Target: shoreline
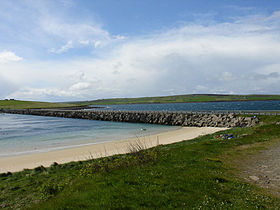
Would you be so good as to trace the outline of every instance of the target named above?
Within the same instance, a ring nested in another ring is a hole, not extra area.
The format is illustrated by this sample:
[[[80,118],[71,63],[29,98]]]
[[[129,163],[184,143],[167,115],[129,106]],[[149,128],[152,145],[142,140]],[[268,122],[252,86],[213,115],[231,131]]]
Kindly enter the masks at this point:
[[[158,135],[162,133],[173,131],[181,129],[181,127],[179,126],[171,126],[176,129],[169,129],[165,131],[160,130],[149,132],[151,133],[139,133],[139,137],[136,133],[133,137],[126,137],[122,138],[122,137],[114,139],[109,141],[107,140],[103,137],[103,139],[102,141],[98,140],[98,142],[89,142],[74,144],[67,144],[56,147],[52,147],[37,149],[35,150],[21,151],[10,154],[2,155],[0,155],[0,160],[3,158],[15,157],[20,156],[24,156],[43,153],[49,152],[58,151],[76,148],[83,147],[87,147],[95,145],[111,143],[114,143],[120,141],[128,141],[132,139],[149,137],[150,136]],[[1,167],[0,170],[1,172]]]
[[[169,131],[142,137],[123,140],[119,140],[110,142],[103,143],[64,149],[46,152],[30,154],[26,155],[21,155],[9,157],[4,157],[0,158],[0,173],[12,172],[16,172],[25,169],[31,169],[42,165],[46,167],[50,166],[52,163],[56,162],[60,164],[75,161],[82,161],[87,160],[93,158],[98,158],[107,156],[111,156],[117,154],[122,154],[129,153],[129,145],[140,141],[147,148],[153,147],[158,145],[162,145],[169,144],[186,140],[190,140],[195,138],[199,136],[210,134],[220,131],[228,129],[229,128],[207,127],[184,127],[171,131]]]

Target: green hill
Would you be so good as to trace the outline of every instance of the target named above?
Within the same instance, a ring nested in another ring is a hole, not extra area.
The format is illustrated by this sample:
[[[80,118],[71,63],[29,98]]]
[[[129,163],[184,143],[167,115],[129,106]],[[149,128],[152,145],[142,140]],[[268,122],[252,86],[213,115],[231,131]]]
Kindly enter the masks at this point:
[[[0,109],[20,109],[37,108],[56,108],[71,107],[78,106],[74,104],[56,103],[42,102],[34,101],[30,101],[12,100],[0,100]]]
[[[126,104],[138,104],[140,103],[144,104],[159,103],[177,103],[200,102],[206,102],[229,101],[239,101],[262,100],[280,100],[280,95],[229,95],[207,94],[191,94],[189,95],[181,95],[167,96],[151,97],[129,98],[122,98],[102,99],[89,101],[73,102],[76,103],[86,105],[103,105]]]

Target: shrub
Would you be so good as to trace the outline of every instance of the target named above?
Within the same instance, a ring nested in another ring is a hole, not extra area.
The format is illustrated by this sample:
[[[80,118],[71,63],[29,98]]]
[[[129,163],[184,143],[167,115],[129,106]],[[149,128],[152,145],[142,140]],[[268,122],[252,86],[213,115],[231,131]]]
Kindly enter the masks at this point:
[[[156,161],[158,157],[158,153],[159,153],[158,147],[155,147],[151,149],[144,149],[147,147],[143,147],[138,141],[138,143],[134,145],[130,144],[129,149],[131,153],[125,155],[119,156],[110,157],[106,157],[98,159],[93,159],[79,171],[82,176],[90,176],[102,171],[104,172],[108,172],[115,169],[122,168],[130,166],[135,166],[154,161]]]
[[[44,184],[40,187],[39,192],[40,190],[40,195],[42,200],[46,200],[55,195],[59,192],[63,190],[64,186],[63,184],[59,184],[47,183],[48,184]]]

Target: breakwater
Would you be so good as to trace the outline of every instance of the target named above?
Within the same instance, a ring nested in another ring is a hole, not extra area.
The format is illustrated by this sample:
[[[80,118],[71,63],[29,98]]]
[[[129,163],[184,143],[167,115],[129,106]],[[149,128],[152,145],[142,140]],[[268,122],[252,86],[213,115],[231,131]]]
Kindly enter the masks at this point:
[[[17,110],[5,109],[1,109],[0,112],[14,114],[34,115],[45,116],[59,117],[70,118],[75,118],[93,120],[113,121],[120,122],[146,123],[157,124],[183,126],[208,127],[248,127],[256,125],[259,121],[258,118],[250,117],[237,117],[234,113],[224,114],[213,113],[193,112],[176,112],[154,111],[115,111],[93,110],[65,110],[43,109],[27,109]]]

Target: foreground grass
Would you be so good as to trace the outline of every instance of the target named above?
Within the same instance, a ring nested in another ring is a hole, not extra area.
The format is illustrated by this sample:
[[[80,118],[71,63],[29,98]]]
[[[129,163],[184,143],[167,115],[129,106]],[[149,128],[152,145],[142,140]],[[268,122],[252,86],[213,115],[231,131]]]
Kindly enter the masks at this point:
[[[275,124],[280,118],[275,116],[262,117],[262,125],[252,128],[237,128],[219,133],[232,133],[236,138],[229,140],[216,139],[218,134],[209,135],[189,141],[168,145],[128,155],[122,155],[96,160],[59,165],[55,164],[49,168],[39,167],[33,170],[26,170],[19,173],[9,174],[2,174],[0,180],[0,208],[8,208],[59,209],[107,209],[134,208],[143,209],[148,208],[223,209],[227,208],[240,209],[254,209],[265,208],[278,209],[280,205],[280,199],[273,196],[267,191],[244,181],[238,177],[238,167],[233,162],[248,157],[248,151],[238,149],[242,146],[247,145],[252,146],[260,144],[262,148],[280,140],[280,125]],[[258,150],[257,145],[254,151]]]
[[[127,104],[132,104],[159,103],[176,103],[199,102],[205,102],[228,101],[237,101],[260,100],[280,100],[280,95],[227,95],[205,94],[192,94],[190,95],[179,95],[171,96],[153,97],[131,98],[120,98],[106,99],[102,99],[91,101],[77,102],[73,102],[76,103],[86,105],[106,105]]]
[[[11,100],[0,100],[0,109],[29,109],[34,108],[32,109],[39,108],[60,108],[78,106],[74,104],[57,103],[41,102],[33,101],[29,101]]]

